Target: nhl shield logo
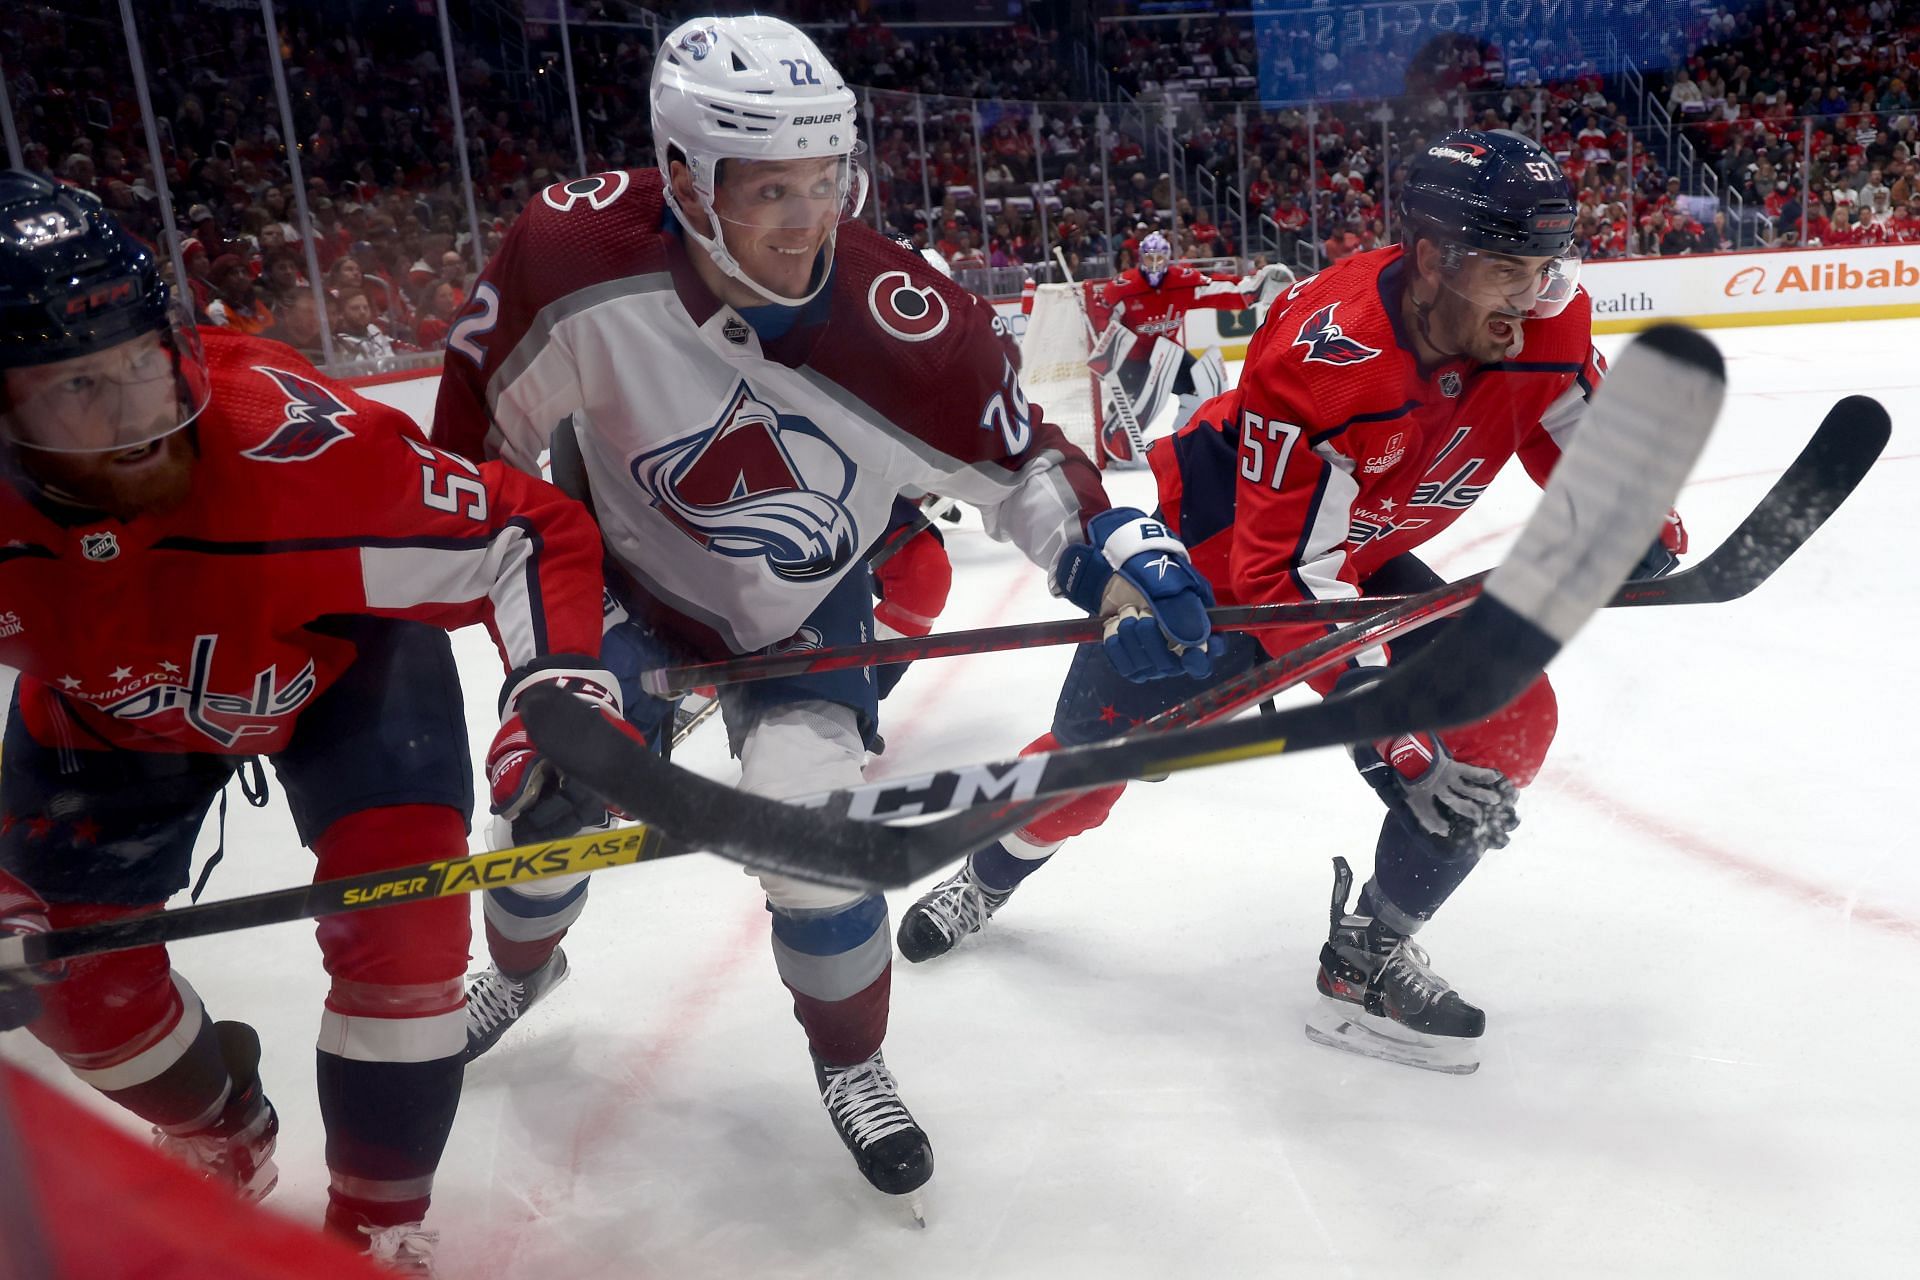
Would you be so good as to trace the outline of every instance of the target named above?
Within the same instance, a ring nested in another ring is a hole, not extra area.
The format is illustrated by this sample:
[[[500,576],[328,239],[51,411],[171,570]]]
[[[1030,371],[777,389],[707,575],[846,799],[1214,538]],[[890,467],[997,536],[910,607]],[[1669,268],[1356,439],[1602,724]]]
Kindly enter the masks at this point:
[[[115,534],[109,531],[83,535],[81,541],[81,553],[86,560],[94,562],[104,562],[117,558],[121,551]]]
[[[1457,371],[1449,371],[1442,374],[1439,380],[1439,388],[1443,396],[1450,398],[1458,398],[1462,388],[1462,379]]]

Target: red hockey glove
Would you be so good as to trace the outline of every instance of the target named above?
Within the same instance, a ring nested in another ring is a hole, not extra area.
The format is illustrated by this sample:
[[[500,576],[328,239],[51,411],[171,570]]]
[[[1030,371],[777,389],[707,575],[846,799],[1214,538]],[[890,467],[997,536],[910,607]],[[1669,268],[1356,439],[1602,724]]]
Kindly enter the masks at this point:
[[[1688,535],[1677,511],[1670,509],[1657,540],[1651,545],[1645,556],[1628,576],[1628,580],[1643,580],[1662,577],[1672,572],[1679,566],[1680,558],[1688,549]]]
[[[901,545],[874,572],[875,587],[881,598],[874,607],[875,620],[899,636],[923,637],[929,634],[945,606],[952,582],[952,566],[939,535],[930,527],[913,530],[911,525],[902,525],[886,542],[901,541]]]
[[[492,812],[497,818],[493,842],[501,848],[508,839],[515,844],[567,837],[586,828],[608,826],[614,817],[625,817],[596,797],[571,784],[538,750],[515,707],[524,690],[537,684],[553,683],[596,707],[609,722],[633,740],[645,746],[645,736],[622,717],[617,681],[610,672],[588,667],[547,666],[532,670],[524,668],[510,676],[501,700],[502,721],[485,761]]]
[[[35,967],[26,963],[24,942],[27,937],[47,933],[50,927],[44,904],[33,891],[4,871],[0,871],[0,1032],[15,1029],[31,1023],[40,1013],[40,1001],[35,988],[65,976],[65,965]]]

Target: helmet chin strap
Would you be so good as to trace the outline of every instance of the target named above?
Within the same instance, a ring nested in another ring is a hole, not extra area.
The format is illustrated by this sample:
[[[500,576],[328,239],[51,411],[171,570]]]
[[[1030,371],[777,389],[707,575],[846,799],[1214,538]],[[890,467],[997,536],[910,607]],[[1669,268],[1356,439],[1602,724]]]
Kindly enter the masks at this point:
[[[663,188],[667,201],[679,219],[683,231],[697,243],[724,274],[747,287],[770,304],[790,308],[798,308],[812,301],[821,292],[830,276],[837,239],[837,222],[829,233],[814,265],[812,286],[803,296],[791,297],[776,293],[752,278],[725,244],[723,220],[714,209],[710,198],[697,188],[695,193],[699,208],[714,229],[711,237],[695,229],[682,207],[670,181]],[[856,170],[860,186],[855,204],[855,217],[864,205],[867,189],[864,171]]]
[[[1422,302],[1414,288],[1414,282],[1409,281],[1406,294],[1414,311],[1416,326],[1423,341],[1444,359],[1466,358],[1465,352],[1442,347],[1434,338],[1431,325],[1432,314],[1437,304],[1437,298],[1430,302]]]

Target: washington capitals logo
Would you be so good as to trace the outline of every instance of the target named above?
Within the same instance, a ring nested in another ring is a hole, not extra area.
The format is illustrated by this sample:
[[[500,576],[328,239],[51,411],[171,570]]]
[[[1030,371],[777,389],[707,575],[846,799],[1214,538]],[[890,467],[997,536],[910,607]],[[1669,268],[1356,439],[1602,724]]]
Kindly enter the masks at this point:
[[[857,524],[845,504],[855,473],[850,459],[807,418],[778,413],[741,380],[714,425],[637,458],[631,472],[656,509],[710,552],[736,558],[763,557],[776,577],[796,583],[834,576],[852,560],[860,541]]]
[[[356,413],[324,386],[296,374],[264,366],[255,366],[255,370],[272,380],[287,398],[283,422],[263,443],[243,452],[242,456],[263,462],[288,463],[310,460],[353,434],[340,421]]]
[[[1305,360],[1342,366],[1360,363],[1378,356],[1381,352],[1345,335],[1340,326],[1333,321],[1338,302],[1328,305],[1315,313],[1303,324],[1294,341],[1293,346],[1308,348]]]

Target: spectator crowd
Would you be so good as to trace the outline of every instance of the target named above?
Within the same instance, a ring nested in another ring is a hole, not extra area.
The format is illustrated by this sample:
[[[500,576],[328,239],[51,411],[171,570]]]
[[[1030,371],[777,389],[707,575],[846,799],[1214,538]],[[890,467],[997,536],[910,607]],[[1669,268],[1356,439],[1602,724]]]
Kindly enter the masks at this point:
[[[863,95],[863,133],[875,200],[865,216],[942,251],[968,283],[997,285],[1048,269],[1057,246],[1077,275],[1125,269],[1148,230],[1170,233],[1183,259],[1268,257],[1310,267],[1392,239],[1391,192],[1424,140],[1458,124],[1521,130],[1558,155],[1579,196],[1579,252],[1590,259],[1795,244],[1841,245],[1920,240],[1920,11],[1885,0],[1823,8],[1806,0],[1760,0],[1752,6],[1694,6],[1690,25],[1668,33],[1671,72],[1628,78],[1565,35],[1501,44],[1461,34],[1434,38],[1396,69],[1406,93],[1391,100],[1336,98],[1311,106],[1257,105],[1263,56],[1269,84],[1331,73],[1306,31],[1237,14],[1106,20],[1071,39],[1024,22],[894,29],[870,13],[847,21],[817,3],[815,35]],[[377,35],[356,20],[353,0],[281,6],[280,50],[293,111],[302,190],[296,191],[258,11],[208,0],[152,0],[139,6],[144,55],[190,296],[201,321],[271,335],[318,356],[327,334],[336,357],[375,366],[443,344],[479,269],[522,207],[548,183],[576,173],[652,163],[645,97],[656,35],[673,21],[620,0],[575,2],[569,39],[582,129],[577,153],[553,22],[527,21],[511,40],[472,17],[455,41],[469,192],[434,17],[383,9]],[[114,0],[41,1],[13,8],[0,54],[28,168],[93,191],[138,233],[159,244],[163,219]],[[1331,74],[1364,81],[1375,72],[1363,49]]]

